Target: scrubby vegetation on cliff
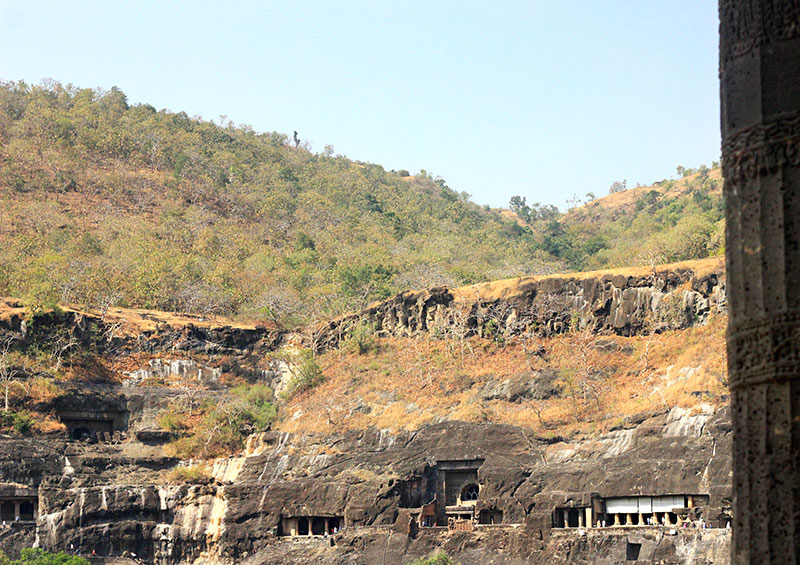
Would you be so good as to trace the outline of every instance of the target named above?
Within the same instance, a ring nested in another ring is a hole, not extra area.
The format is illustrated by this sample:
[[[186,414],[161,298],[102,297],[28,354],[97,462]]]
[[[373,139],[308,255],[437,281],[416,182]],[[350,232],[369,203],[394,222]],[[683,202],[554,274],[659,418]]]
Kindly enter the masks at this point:
[[[637,414],[708,403],[724,404],[726,398],[724,266],[715,258],[657,268],[656,274],[649,268],[498,281],[473,286],[404,293],[352,315],[292,333],[260,326],[222,325],[220,318],[195,327],[194,319],[155,312],[109,310],[105,315],[67,310],[29,310],[18,301],[0,301],[0,329],[13,338],[0,362],[0,374],[8,374],[9,408],[0,414],[0,431],[17,435],[64,430],[53,411],[53,400],[65,390],[77,390],[82,386],[138,387],[165,392],[164,401],[149,423],[167,444],[165,454],[182,459],[207,459],[243,451],[249,435],[271,429],[302,433],[366,429],[412,430],[445,420],[515,425],[552,437],[609,430]]]
[[[171,454],[185,459],[200,458],[204,459],[231,454],[243,450],[246,438],[251,434],[268,430],[278,414],[273,401],[273,392],[269,387],[263,384],[236,386],[224,393],[197,403],[184,396],[160,416],[159,423],[163,428],[181,433],[181,437],[169,445],[167,451]]]
[[[506,339],[501,332],[493,338],[434,339],[426,338],[384,338],[376,340],[380,351],[360,354],[353,347],[327,352],[318,358],[326,378],[323,383],[289,401],[278,428],[297,433],[374,427],[393,430],[411,430],[443,420],[511,424],[554,437],[576,433],[593,433],[620,426],[635,414],[681,407],[690,409],[699,403],[725,404],[727,397],[725,338],[726,316],[716,316],[706,326],[627,337],[604,336],[578,329],[556,337],[521,336]]]

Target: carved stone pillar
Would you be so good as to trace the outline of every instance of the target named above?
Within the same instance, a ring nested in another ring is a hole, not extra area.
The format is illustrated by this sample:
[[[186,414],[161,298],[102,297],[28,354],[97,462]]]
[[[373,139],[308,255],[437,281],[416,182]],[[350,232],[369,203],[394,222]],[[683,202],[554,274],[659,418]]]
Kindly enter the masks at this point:
[[[720,48],[721,124],[727,222],[727,284],[729,299],[728,360],[732,396],[734,483],[733,563],[784,563],[800,561],[800,3],[796,0],[720,0]]]

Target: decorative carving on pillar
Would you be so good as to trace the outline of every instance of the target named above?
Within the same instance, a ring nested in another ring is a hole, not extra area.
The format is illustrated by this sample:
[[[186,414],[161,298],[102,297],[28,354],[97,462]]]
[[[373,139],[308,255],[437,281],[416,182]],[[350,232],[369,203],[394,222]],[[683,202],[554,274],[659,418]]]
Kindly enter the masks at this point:
[[[739,182],[776,173],[783,166],[800,166],[800,112],[776,117],[768,122],[762,123],[729,136],[723,141],[723,175],[726,181]]]
[[[800,0],[720,0],[720,58],[722,155],[726,202],[729,311],[728,355],[734,434],[733,563],[800,563]]]
[[[800,36],[800,22],[797,17],[800,4],[797,0],[774,0],[770,1],[754,0],[719,0],[720,24],[720,63],[722,68],[728,62],[753,50],[777,40],[786,40]]]

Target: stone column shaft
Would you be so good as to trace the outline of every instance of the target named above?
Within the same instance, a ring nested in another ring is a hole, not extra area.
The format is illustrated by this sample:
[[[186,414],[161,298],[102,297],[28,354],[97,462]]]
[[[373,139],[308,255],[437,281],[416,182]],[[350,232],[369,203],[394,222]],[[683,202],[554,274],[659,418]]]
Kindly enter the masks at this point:
[[[732,559],[734,563],[800,563],[800,4],[795,0],[720,0],[720,77],[723,174],[725,179],[727,286],[729,304],[728,359],[733,426],[734,512]]]

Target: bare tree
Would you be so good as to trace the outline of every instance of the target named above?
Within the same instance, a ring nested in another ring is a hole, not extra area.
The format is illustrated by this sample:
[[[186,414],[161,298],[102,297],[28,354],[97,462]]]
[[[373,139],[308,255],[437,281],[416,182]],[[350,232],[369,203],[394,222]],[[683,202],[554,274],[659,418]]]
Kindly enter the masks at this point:
[[[111,291],[98,294],[95,300],[102,322],[104,322],[110,308],[119,302],[122,296],[119,292]]]
[[[547,424],[544,421],[542,417],[542,413],[544,409],[544,405],[541,401],[535,400],[530,400],[530,406],[534,413],[536,414],[539,424],[546,428],[547,428]]]
[[[2,386],[4,391],[4,406],[3,411],[8,413],[9,407],[9,395],[10,389],[14,386],[22,386],[17,377],[19,372],[10,365],[10,352],[15,342],[20,339],[20,336],[14,333],[4,333],[0,338],[0,386]]]
[[[268,319],[276,323],[283,321],[290,320],[298,316],[308,308],[297,295],[292,293],[285,289],[276,286],[260,296],[255,303],[255,308]]]
[[[197,377],[192,377],[184,373],[179,377],[174,380],[175,388],[179,390],[180,394],[180,401],[191,414],[198,407],[200,398],[205,388]]]
[[[217,286],[201,280],[192,282],[184,286],[179,296],[180,304],[183,311],[200,314],[203,317],[231,311],[233,308],[233,301],[223,290]]]
[[[455,303],[448,308],[447,312],[448,320],[438,328],[446,342],[448,353],[454,358],[458,355],[463,362],[467,349],[472,355],[473,351],[468,339],[471,332],[469,325],[469,319],[471,314],[470,309],[467,305]]]
[[[658,336],[664,331],[669,328],[668,322],[660,312],[651,307],[647,312],[642,322],[642,333],[646,335],[644,342],[644,347],[640,359],[642,362],[642,367],[641,372],[645,372],[650,368],[649,359],[653,346],[660,343]]]
[[[53,364],[52,369],[54,372],[60,370],[63,365],[63,361],[69,350],[79,345],[80,341],[72,334],[60,335],[52,342],[50,357]]]
[[[568,391],[571,395],[576,409],[579,407],[578,396],[580,396],[583,407],[593,401],[599,411],[601,406],[600,402],[602,394],[606,388],[602,373],[595,364],[594,356],[595,350],[594,346],[597,340],[595,333],[588,324],[580,325],[577,319],[567,337],[567,341],[573,354],[574,365],[564,380]]]
[[[107,324],[103,332],[103,336],[107,343],[111,343],[117,335],[124,325],[124,321],[118,321],[110,324]]]
[[[662,264],[666,263],[668,259],[668,255],[663,245],[657,242],[648,246],[636,257],[636,262],[640,264],[645,264],[650,267],[654,279],[657,275],[657,267]]]

